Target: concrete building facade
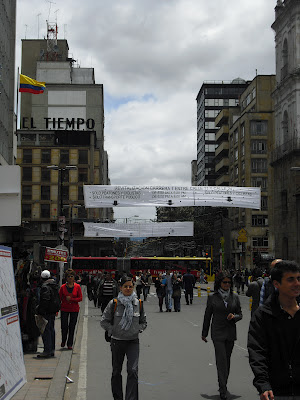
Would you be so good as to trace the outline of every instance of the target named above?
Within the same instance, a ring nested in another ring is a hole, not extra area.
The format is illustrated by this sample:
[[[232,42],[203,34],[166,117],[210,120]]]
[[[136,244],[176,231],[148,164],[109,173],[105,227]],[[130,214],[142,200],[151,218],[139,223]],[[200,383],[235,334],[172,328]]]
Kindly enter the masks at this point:
[[[215,166],[215,153],[216,145],[215,134],[217,130],[215,126],[215,119],[221,109],[225,107],[238,105],[239,101],[239,97],[248,85],[248,83],[242,79],[238,78],[230,82],[204,82],[196,98],[197,102],[197,186],[214,186],[216,181]]]
[[[16,0],[8,1],[9,0],[0,2],[0,18],[1,22],[0,27],[0,165],[11,165],[15,164],[16,152],[16,140],[14,140],[16,128],[15,111],[15,50],[16,28]]]
[[[276,87],[273,94],[275,110],[275,143],[272,155],[272,165],[274,169],[274,220],[276,257],[296,260],[300,263],[300,4],[299,0],[278,0],[275,10],[275,20],[272,27],[275,32],[276,56]]]
[[[261,210],[241,209],[230,209],[226,216],[222,215],[221,222],[216,220],[216,229],[221,224],[222,228],[220,234],[227,245],[230,240],[230,247],[226,247],[227,253],[225,259],[230,261],[233,267],[246,266],[252,268],[254,264],[273,257],[275,252],[274,245],[273,198],[273,170],[270,165],[271,153],[274,143],[274,129],[272,93],[275,87],[275,75],[270,75],[256,77],[242,94],[239,106],[223,109],[216,118],[215,125],[219,128],[216,134],[216,171],[217,177],[216,184],[222,186],[227,185],[234,186],[261,187]],[[225,230],[226,226],[231,228]]]
[[[98,238],[92,239],[83,237],[83,221],[103,221],[113,219],[112,209],[84,209],[83,184],[109,184],[108,165],[108,156],[104,148],[104,121],[103,84],[95,84],[93,68],[75,68],[74,61],[68,55],[68,45],[66,40],[57,40],[54,50],[49,51],[47,40],[22,40],[22,73],[46,84],[45,93],[37,95],[22,92],[21,105],[21,128],[18,132],[18,163],[21,167],[22,187],[22,214],[23,228],[20,239],[24,246],[36,243],[43,247],[54,247],[63,240],[69,245],[74,241],[74,255],[91,256],[112,255],[112,240]],[[64,216],[65,223],[62,229],[58,230],[58,221]]]

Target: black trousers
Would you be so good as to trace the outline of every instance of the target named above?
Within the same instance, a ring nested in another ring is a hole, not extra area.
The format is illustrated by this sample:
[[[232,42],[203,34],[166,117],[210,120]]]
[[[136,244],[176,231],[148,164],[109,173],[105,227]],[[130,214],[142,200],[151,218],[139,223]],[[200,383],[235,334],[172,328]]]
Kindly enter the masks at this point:
[[[48,355],[50,355],[54,354],[55,350],[55,314],[46,314],[48,315],[44,315],[44,318],[48,320],[48,322],[43,333],[42,338],[44,346],[44,353]]]
[[[112,365],[112,373],[111,382],[112,392],[114,400],[123,400],[122,375],[121,375],[124,359],[126,354],[127,360],[127,380],[126,389],[125,400],[138,400],[138,371],[139,349],[139,341],[138,339],[130,341],[123,340],[119,340],[111,339]]]
[[[186,302],[188,305],[189,301],[190,300],[192,304],[193,298],[193,289],[186,289],[185,292],[185,296]]]
[[[229,375],[230,369],[230,361],[233,348],[234,344],[234,341],[230,341],[226,340],[227,341],[213,341],[215,352],[217,371],[219,386],[219,390],[220,394],[225,395],[227,391],[227,383]]]
[[[67,346],[72,347],[73,345],[75,328],[77,321],[78,316],[78,312],[71,312],[61,311],[61,328],[62,342],[65,343],[67,342]]]

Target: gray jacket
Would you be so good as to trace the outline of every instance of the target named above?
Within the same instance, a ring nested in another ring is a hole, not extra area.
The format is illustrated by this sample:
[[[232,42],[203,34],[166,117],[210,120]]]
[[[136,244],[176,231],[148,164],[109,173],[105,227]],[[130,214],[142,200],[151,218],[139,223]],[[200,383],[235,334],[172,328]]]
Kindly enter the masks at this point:
[[[133,311],[134,311],[132,324],[129,330],[121,329],[120,322],[125,308],[123,304],[118,300],[117,305],[115,312],[114,311],[115,306],[113,300],[110,301],[105,309],[101,318],[100,323],[101,327],[109,333],[107,334],[114,339],[121,340],[134,340],[138,338],[139,333],[145,330],[147,326],[146,315],[142,304],[140,312],[140,304],[139,299],[133,299]],[[111,323],[113,319],[113,326]]]
[[[212,317],[211,332],[211,337],[213,341],[223,341],[227,340],[232,341],[236,340],[236,322],[242,319],[242,313],[239,298],[237,294],[231,293],[229,297],[227,307],[226,307],[222,298],[219,293],[214,293],[213,295],[209,296],[207,300],[207,304],[204,317],[203,325],[202,336],[207,337],[209,330],[211,319]],[[236,317],[232,320],[228,321],[227,317],[231,312]]]

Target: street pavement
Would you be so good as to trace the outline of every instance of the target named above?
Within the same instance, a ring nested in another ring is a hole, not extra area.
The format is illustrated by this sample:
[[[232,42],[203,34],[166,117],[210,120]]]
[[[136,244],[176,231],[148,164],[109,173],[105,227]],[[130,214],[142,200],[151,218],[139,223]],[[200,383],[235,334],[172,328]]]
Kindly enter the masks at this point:
[[[139,388],[141,400],[157,400],[162,398],[176,400],[187,398],[191,400],[204,399],[218,400],[217,379],[213,346],[209,336],[207,345],[201,339],[202,322],[207,298],[207,288],[213,289],[213,283],[201,286],[201,297],[198,297],[198,290],[194,290],[194,301],[192,306],[185,304],[184,294],[181,299],[182,308],[180,313],[160,313],[158,309],[158,300],[153,286],[151,292],[144,305],[147,315],[148,327],[140,336]],[[24,355],[27,378],[27,382],[12,399],[17,400],[42,400],[46,399],[57,400],[79,400],[112,399],[110,384],[111,368],[111,356],[109,344],[104,340],[104,333],[99,324],[101,312],[84,294],[73,351],[60,348],[60,319],[56,318],[56,338],[57,350],[54,358],[37,360],[36,355],[28,354]],[[231,394],[230,399],[258,400],[258,396],[252,384],[253,376],[249,366],[246,347],[248,326],[250,318],[249,299],[242,295],[240,296],[244,318],[237,324],[238,338],[233,351],[228,389]],[[43,351],[41,339],[38,351]],[[74,382],[68,382],[67,376]],[[126,377],[126,370],[122,376]],[[126,369],[126,361],[123,368]]]

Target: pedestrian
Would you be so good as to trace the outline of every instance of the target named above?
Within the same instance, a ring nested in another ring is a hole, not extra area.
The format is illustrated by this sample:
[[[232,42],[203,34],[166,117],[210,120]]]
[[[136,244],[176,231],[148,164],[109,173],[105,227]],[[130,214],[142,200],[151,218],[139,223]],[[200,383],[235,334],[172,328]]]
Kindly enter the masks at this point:
[[[144,283],[143,292],[144,298],[144,300],[145,302],[150,291],[151,284],[153,283],[152,278],[152,276],[150,270],[147,271],[147,272],[142,275],[142,279]]]
[[[165,292],[165,300],[166,312],[171,312],[172,310],[172,303],[173,285],[173,277],[168,267],[166,270],[166,273],[163,281],[165,284],[166,291]]]
[[[300,305],[296,299],[300,294],[300,266],[294,261],[281,260],[276,263],[271,272],[271,279],[276,289],[263,305],[254,313],[250,323],[248,335],[248,342],[249,362],[254,375],[253,383],[259,393],[261,400],[293,400],[300,399]]]
[[[155,281],[156,293],[159,300],[159,306],[160,312],[163,312],[163,307],[162,309],[163,304],[163,300],[165,296],[165,285],[163,282],[162,274],[160,272],[159,274]]]
[[[112,373],[111,382],[112,392],[114,400],[123,400],[122,375],[122,368],[125,354],[127,358],[127,379],[125,400],[138,400],[138,372],[139,350],[139,333],[143,332],[147,327],[146,316],[144,311],[142,302],[138,298],[134,290],[134,284],[133,279],[125,276],[120,280],[120,291],[117,298],[117,302],[115,307],[115,301],[111,300],[104,311],[100,323],[102,327],[106,330],[111,338],[112,366]]]
[[[274,293],[275,289],[275,288],[270,277],[265,277],[260,291],[260,303],[258,304],[262,305],[265,304],[266,300]],[[283,260],[280,259],[275,259],[271,262],[270,267],[270,271],[272,270],[277,263],[278,262]]]
[[[98,286],[97,297],[98,295],[98,307],[101,306],[101,310],[103,314],[106,307],[110,300],[111,300],[118,295],[118,285],[116,281],[112,278],[111,272],[107,272],[104,276],[104,277],[101,281]]]
[[[233,279],[234,283],[238,294],[240,294],[241,285],[242,281],[241,271],[239,270],[234,274]]]
[[[176,312],[180,312],[181,310],[181,296],[182,280],[179,275],[175,274],[173,274],[173,292],[172,296],[174,301],[174,311]]]
[[[212,296],[208,296],[206,309],[204,317],[202,333],[202,340],[206,343],[211,322],[211,337],[214,345],[218,378],[220,397],[223,400],[227,399],[227,385],[230,369],[230,359],[236,337],[236,322],[242,319],[242,313],[239,298],[239,296],[232,291],[232,279],[230,274],[220,273],[216,279],[214,293]]]
[[[251,297],[252,297],[252,301],[251,314],[252,317],[253,314],[259,306],[260,298],[260,294],[261,288],[263,283],[262,272],[259,268],[255,268],[252,273],[252,282],[250,283],[246,292],[246,296]]]
[[[39,304],[36,311],[38,315],[40,315],[48,321],[42,336],[44,347],[44,352],[37,355],[38,358],[45,358],[54,357],[55,351],[55,317],[60,308],[60,303],[58,291],[58,286],[52,278],[51,280],[51,273],[47,270],[41,271],[41,277],[42,283],[40,291],[40,297]]]
[[[79,312],[79,304],[82,300],[82,293],[80,285],[75,282],[75,273],[73,269],[68,269],[65,274],[66,278],[66,283],[61,286],[59,293],[61,301],[61,334],[62,338],[61,347],[65,347],[66,343],[69,350],[73,349],[74,334]]]
[[[96,276],[94,277],[92,289],[94,304],[95,307],[97,307],[97,305],[99,302],[98,291],[100,283],[102,280],[102,273],[98,272]],[[100,306],[99,304],[98,309]]]
[[[245,276],[245,272],[244,269],[241,273],[241,288],[243,294],[244,292],[245,282],[246,280]]]
[[[191,270],[189,267],[187,270],[187,273],[183,275],[183,280],[182,278],[184,292],[185,294],[186,304],[188,305],[193,303],[193,291],[195,283],[195,279],[194,275],[191,274]]]
[[[144,283],[142,279],[142,272],[140,271],[138,271],[136,275],[136,292],[137,296],[140,300],[141,296],[141,294],[143,289]]]

